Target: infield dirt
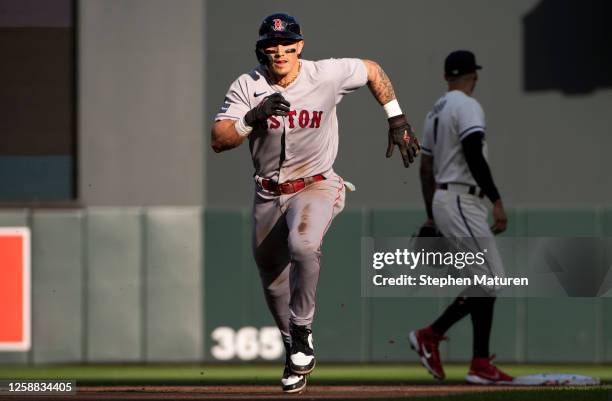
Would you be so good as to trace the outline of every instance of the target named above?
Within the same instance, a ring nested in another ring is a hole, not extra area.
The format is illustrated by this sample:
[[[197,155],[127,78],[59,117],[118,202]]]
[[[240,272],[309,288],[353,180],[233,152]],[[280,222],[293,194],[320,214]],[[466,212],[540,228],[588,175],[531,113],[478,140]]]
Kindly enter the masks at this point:
[[[285,394],[281,392],[280,386],[258,385],[205,385],[173,386],[149,385],[85,386],[77,388],[77,395],[53,396],[54,400],[74,401],[89,400],[137,400],[141,401],[152,400],[260,400],[268,399],[279,400],[291,399],[298,400],[385,399],[404,399],[421,396],[442,396],[456,394],[516,390],[516,387],[508,386],[437,385],[409,384],[411,385],[309,385],[305,391],[299,394]]]

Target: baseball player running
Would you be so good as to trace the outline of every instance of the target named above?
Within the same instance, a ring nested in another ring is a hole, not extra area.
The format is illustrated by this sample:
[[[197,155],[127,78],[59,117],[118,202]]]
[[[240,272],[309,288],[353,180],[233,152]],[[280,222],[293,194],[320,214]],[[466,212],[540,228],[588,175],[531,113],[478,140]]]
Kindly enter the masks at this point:
[[[333,59],[310,61],[301,58],[304,44],[300,26],[294,17],[283,13],[267,16],[261,24],[255,50],[259,65],[236,79],[230,86],[212,129],[212,146],[216,153],[234,148],[248,140],[255,171],[252,246],[268,306],[281,333],[286,350],[285,368],[281,381],[283,392],[298,392],[305,388],[307,375],[314,369],[315,361],[312,333],[322,240],[334,217],[343,209],[345,201],[345,182],[333,170],[338,144],[338,122],[335,108],[345,95],[367,84],[373,95],[386,111],[389,125],[387,157],[391,157],[395,145],[399,147],[405,168],[410,165],[419,152],[419,144],[398,104],[389,78],[376,62],[358,59]]]
[[[445,61],[445,78],[448,84],[448,92],[441,97],[426,116],[423,133],[423,155],[421,161],[420,175],[428,219],[421,229],[420,236],[431,236],[438,229],[444,237],[461,238],[477,247],[485,242],[488,249],[484,271],[474,273],[503,277],[504,273],[502,262],[492,237],[506,229],[507,220],[502,201],[494,182],[487,161],[484,113],[479,103],[472,96],[478,77],[477,70],[482,69],[476,62],[474,54],[468,51],[461,50],[450,53]],[[473,357],[466,381],[477,384],[509,383],[514,379],[491,364],[492,357],[489,353],[489,340],[492,323],[496,288],[484,287],[465,289],[444,312],[441,316],[428,327],[410,332],[409,339],[412,348],[417,352],[424,367],[437,379],[444,379],[445,375],[439,356],[439,344],[450,327],[465,316],[471,315],[473,330]],[[486,195],[493,204],[494,223],[491,228],[487,223],[487,210],[481,199]]]

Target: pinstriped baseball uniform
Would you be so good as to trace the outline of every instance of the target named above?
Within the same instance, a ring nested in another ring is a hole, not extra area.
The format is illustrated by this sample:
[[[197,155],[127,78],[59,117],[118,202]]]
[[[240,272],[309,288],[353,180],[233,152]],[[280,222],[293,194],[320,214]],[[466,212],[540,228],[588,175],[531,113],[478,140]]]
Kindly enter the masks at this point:
[[[437,101],[426,117],[423,130],[422,153],[433,156],[434,176],[437,184],[450,184],[448,190],[437,189],[434,195],[432,206],[435,223],[445,237],[453,238],[470,237],[475,239],[475,247],[487,249],[487,263],[481,272],[475,266],[470,273],[504,277],[503,264],[487,221],[488,211],[480,197],[466,193],[468,188],[477,184],[469,169],[462,147],[461,141],[470,135],[486,131],[484,111],[477,100],[458,90],[448,92]],[[483,137],[483,156],[487,159],[487,146]]]
[[[279,91],[291,105],[289,115],[284,117],[271,116],[266,127],[255,128],[249,136],[249,144],[255,170],[255,196],[253,210],[253,251],[260,273],[268,305],[285,341],[289,339],[289,321],[299,326],[310,326],[314,317],[316,291],[319,274],[320,249],[323,238],[333,219],[344,207],[345,194],[344,181],[332,170],[338,147],[338,124],[336,106],[344,96],[367,83],[367,70],[361,59],[330,59],[318,61],[300,60],[301,66],[297,78],[286,88],[271,84],[266,75],[265,67],[259,66],[232,83],[216,120],[238,120],[265,97]],[[312,184],[294,194],[277,195],[264,189],[260,184],[261,179],[270,179],[279,183],[322,174],[326,179]]]

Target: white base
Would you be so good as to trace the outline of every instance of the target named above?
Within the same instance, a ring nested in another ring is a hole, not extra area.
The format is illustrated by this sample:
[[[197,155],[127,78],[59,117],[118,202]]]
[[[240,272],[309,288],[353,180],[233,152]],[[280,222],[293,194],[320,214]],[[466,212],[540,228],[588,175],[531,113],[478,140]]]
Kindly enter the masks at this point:
[[[512,385],[531,386],[585,386],[600,385],[600,379],[593,377],[575,374],[561,373],[543,373],[541,374],[536,374],[517,377],[511,383]]]

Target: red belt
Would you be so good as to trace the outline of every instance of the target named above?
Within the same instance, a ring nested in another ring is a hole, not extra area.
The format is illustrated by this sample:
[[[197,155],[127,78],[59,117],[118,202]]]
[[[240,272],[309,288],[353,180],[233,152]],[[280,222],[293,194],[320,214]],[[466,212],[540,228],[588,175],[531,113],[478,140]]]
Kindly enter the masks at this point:
[[[279,194],[291,194],[297,192],[301,190],[307,186],[315,182],[321,181],[326,179],[323,175],[320,174],[309,177],[301,178],[295,180],[289,181],[279,184],[269,179],[261,179],[261,186],[265,189],[272,192]]]

